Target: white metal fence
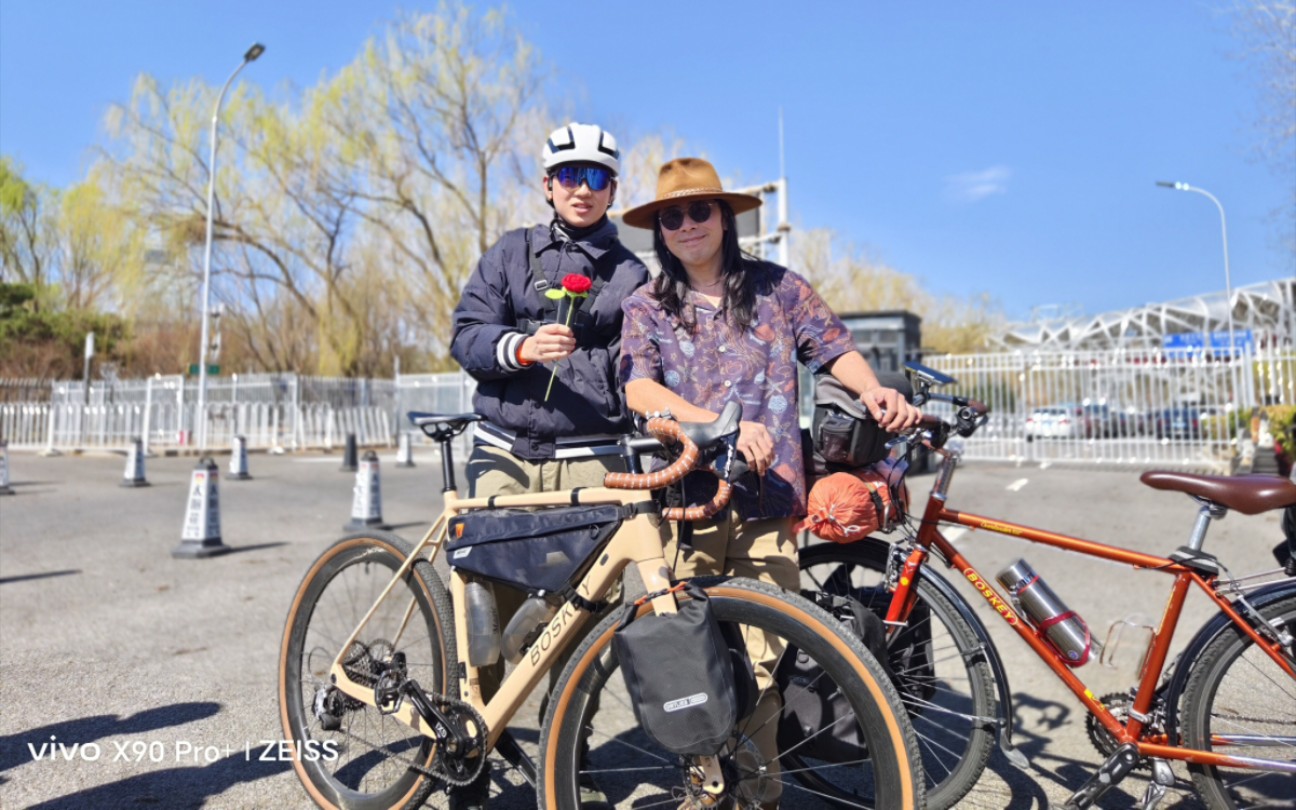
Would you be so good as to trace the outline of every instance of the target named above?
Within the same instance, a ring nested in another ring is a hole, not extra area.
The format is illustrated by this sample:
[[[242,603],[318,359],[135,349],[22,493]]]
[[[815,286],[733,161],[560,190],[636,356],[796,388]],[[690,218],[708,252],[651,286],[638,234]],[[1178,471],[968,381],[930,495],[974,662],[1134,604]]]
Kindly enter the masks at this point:
[[[1287,346],[1248,350],[1235,358],[1214,357],[1201,351],[1123,350],[1096,352],[1024,352],[930,357],[924,362],[960,381],[951,391],[986,402],[991,412],[990,422],[967,443],[967,457],[981,459],[1183,466],[1226,469],[1237,452],[1238,431],[1247,424],[1254,404],[1296,404],[1296,349]]]
[[[991,406],[990,422],[967,444],[967,457],[975,459],[1226,468],[1236,451],[1237,429],[1255,404],[1296,404],[1296,349],[1285,347],[1254,349],[1232,360],[1189,351],[1021,352],[928,357],[926,363],[960,380],[951,391],[979,399]],[[402,375],[393,380],[359,380],[282,375],[250,375],[212,379],[206,412],[208,445],[227,448],[235,435],[246,435],[249,448],[330,448],[341,444],[349,432],[365,445],[393,445],[400,431],[410,430],[406,412],[462,413],[472,411],[473,380],[464,373]],[[0,436],[13,446],[64,450],[82,447],[126,448],[137,435],[153,448],[190,446],[197,424],[196,385],[180,376],[93,383],[88,393],[80,382],[55,382],[49,402],[0,404]],[[1069,412],[1066,426],[1045,426],[1041,411],[1052,407]],[[457,451],[466,451],[471,436],[464,435]]]

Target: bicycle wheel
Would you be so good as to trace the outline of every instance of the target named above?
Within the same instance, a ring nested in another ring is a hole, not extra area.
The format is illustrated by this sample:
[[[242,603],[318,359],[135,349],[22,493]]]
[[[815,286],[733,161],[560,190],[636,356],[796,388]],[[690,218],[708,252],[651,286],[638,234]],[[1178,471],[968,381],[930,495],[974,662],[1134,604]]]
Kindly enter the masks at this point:
[[[1204,765],[1188,765],[1197,790],[1209,807],[1219,810],[1226,808],[1291,807],[1296,790],[1296,728],[1296,681],[1279,667],[1243,633],[1232,625],[1204,649],[1188,680],[1182,701],[1183,738],[1186,746],[1241,758],[1273,760],[1286,764],[1287,773]],[[1284,626],[1288,633],[1296,631],[1296,594],[1279,599],[1259,610],[1266,620]],[[1286,649],[1289,660],[1296,661],[1296,654],[1290,644]]]
[[[992,671],[983,654],[978,654],[979,639],[946,596],[921,577],[917,586],[918,600],[909,626],[889,639],[889,665],[916,732],[925,773],[928,807],[941,809],[953,807],[979,781],[995,741],[990,719],[996,716]],[[817,544],[801,550],[799,556],[803,588],[856,599],[872,611],[884,616],[891,595],[883,585],[890,544],[870,538],[851,544]],[[817,779],[830,771],[811,769],[798,774],[805,780],[816,780],[811,787],[825,794],[838,796],[845,805],[854,800],[847,786]]]
[[[856,762],[831,766],[860,791],[859,807],[904,808],[925,807],[916,743],[897,694],[878,663],[824,611],[771,585],[742,579],[707,578],[694,580],[705,589],[717,619],[748,644],[768,642],[772,672],[790,647],[823,670],[811,686],[834,699],[842,695],[869,753]],[[540,806],[568,810],[579,807],[580,783],[593,780],[615,806],[692,807],[700,792],[698,760],[670,753],[657,745],[638,724],[611,642],[620,615],[613,615],[588,634],[571,658],[554,691],[541,740]],[[726,783],[719,807],[747,808],[773,804],[781,793],[782,807],[807,808],[824,805],[819,796],[791,776],[789,765],[772,741],[779,725],[780,699],[770,677],[758,675],[756,709],[739,723],[717,757]]]
[[[439,781],[427,773],[434,754],[432,741],[373,707],[349,698],[331,686],[328,672],[342,645],[374,604],[412,550],[394,534],[374,532],[346,537],[325,551],[306,574],[289,609],[280,656],[280,712],[285,737],[298,747],[293,766],[313,800],[322,807],[372,810],[419,806]],[[398,660],[397,653],[405,654],[405,674],[428,692],[445,692],[446,674],[455,670],[454,632],[448,594],[428,563],[415,564],[377,610],[350,650],[345,665],[359,683],[374,680],[372,672]]]

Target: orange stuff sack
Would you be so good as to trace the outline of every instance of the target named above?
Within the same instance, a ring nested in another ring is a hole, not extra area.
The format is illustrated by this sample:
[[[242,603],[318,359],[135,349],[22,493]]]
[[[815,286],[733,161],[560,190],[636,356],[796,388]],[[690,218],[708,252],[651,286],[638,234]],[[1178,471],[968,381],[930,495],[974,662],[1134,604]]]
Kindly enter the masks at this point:
[[[798,530],[807,529],[820,538],[837,543],[850,543],[863,538],[885,526],[889,527],[892,515],[892,493],[885,477],[870,470],[861,470],[853,473],[845,472],[834,473],[819,479],[812,487],[807,499],[808,513],[806,518],[798,524]]]

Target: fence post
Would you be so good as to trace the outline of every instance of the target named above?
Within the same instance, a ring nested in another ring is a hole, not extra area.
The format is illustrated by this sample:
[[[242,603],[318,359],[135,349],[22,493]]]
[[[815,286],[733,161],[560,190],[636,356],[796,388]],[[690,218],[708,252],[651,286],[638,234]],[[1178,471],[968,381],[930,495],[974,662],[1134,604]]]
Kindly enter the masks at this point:
[[[146,382],[146,392],[142,432],[143,452],[146,456],[149,452],[149,445],[151,436],[152,412],[153,377],[149,377]]]
[[[293,422],[293,430],[292,449],[297,450],[301,448],[298,442],[302,427],[301,422],[302,415],[300,405],[300,391],[299,376],[294,373],[292,377],[292,404],[294,417]]]

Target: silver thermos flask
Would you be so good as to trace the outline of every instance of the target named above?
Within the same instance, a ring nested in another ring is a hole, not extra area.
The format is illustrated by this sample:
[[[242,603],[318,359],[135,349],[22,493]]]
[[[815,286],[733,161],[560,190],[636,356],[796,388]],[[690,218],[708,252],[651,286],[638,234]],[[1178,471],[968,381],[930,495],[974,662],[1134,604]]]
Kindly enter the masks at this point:
[[[1075,612],[1071,611],[1023,559],[1018,559],[998,573],[997,578],[1034,626],[1059,653],[1066,664],[1078,668],[1090,659],[1093,645],[1090,633],[1085,623]]]

